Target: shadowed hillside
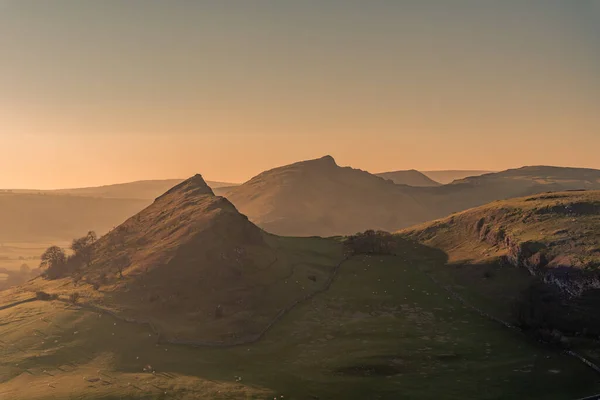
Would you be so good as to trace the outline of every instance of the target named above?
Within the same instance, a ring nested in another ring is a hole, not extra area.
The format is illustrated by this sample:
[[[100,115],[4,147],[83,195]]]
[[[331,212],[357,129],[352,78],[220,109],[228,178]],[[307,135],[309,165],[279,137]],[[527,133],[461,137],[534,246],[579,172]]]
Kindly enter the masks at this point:
[[[374,174],[385,179],[391,180],[397,184],[401,184],[418,187],[431,187],[440,185],[441,184],[431,179],[422,173],[416,170],[407,170],[403,171],[386,172]]]
[[[328,156],[318,159],[300,162],[264,172],[228,193],[227,196],[238,209],[245,214],[255,223],[267,231],[278,234],[304,236],[316,235],[327,236],[353,233],[370,228],[389,230],[427,220],[430,214],[404,187],[361,170],[338,166],[332,157]]]

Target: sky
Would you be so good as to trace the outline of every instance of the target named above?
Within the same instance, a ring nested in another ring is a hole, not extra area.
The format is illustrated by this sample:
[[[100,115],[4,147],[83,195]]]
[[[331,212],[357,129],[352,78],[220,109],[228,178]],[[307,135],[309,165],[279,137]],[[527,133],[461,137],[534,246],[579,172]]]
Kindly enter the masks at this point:
[[[242,182],[268,168],[331,154],[339,163],[374,172],[415,168],[423,170],[458,169],[500,170],[528,164],[600,168],[600,0],[559,1],[551,0],[411,0],[237,0],[120,0],[0,0],[0,187],[42,189],[89,186],[144,179],[184,178],[200,172],[208,180]]]

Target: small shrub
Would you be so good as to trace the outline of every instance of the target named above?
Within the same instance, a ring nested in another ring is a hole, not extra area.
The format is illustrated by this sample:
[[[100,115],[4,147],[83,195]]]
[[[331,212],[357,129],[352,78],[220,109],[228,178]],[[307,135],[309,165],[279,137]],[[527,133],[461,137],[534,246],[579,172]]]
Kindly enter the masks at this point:
[[[396,241],[393,235],[388,232],[382,231],[367,230],[367,231],[350,236],[344,242],[345,246],[354,254],[393,254],[396,248]]]
[[[46,301],[51,301],[53,296],[43,291],[39,291],[37,292],[36,293],[36,298],[39,300]]]

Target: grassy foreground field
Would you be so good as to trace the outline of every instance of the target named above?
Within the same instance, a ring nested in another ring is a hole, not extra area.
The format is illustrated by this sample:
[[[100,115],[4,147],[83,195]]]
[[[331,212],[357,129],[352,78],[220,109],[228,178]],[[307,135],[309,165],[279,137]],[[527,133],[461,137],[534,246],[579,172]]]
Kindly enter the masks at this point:
[[[465,308],[432,282],[421,270],[441,267],[439,254],[427,254],[406,242],[399,256],[371,257],[358,255],[345,262],[331,287],[293,309],[256,344],[226,348],[201,348],[156,344],[156,337],[142,326],[125,323],[57,301],[47,302],[36,301],[0,311],[0,399],[239,399],[466,399],[571,399],[600,391],[597,378],[593,372],[573,359],[535,344]]]

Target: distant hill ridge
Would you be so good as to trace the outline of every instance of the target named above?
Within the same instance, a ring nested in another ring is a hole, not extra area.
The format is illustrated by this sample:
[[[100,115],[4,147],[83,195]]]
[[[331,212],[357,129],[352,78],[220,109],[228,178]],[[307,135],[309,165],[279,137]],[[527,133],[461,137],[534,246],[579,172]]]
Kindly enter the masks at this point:
[[[566,181],[570,180],[579,182],[588,183],[594,185],[600,183],[600,170],[587,168],[561,167],[539,165],[541,166],[526,166],[494,173],[490,173],[469,177],[459,180],[453,183],[471,182],[489,179],[506,178],[525,178],[540,179],[546,182],[550,183],[557,180],[562,181]]]
[[[467,177],[473,176],[477,176],[489,173],[493,173],[496,171],[480,170],[439,170],[435,171],[419,171],[431,179],[442,184],[448,184],[456,180],[463,179]]]
[[[389,172],[385,172],[376,174],[376,175],[385,179],[391,180],[397,184],[402,184],[411,186],[422,187],[430,187],[442,185],[440,183],[433,180],[417,170],[412,169],[410,170],[406,170]]]
[[[242,185],[211,188],[215,194],[225,196],[253,222],[268,232],[285,235],[306,236],[325,236],[351,234],[369,229],[397,230],[494,201],[552,191],[577,190],[600,190],[600,170],[542,166],[531,166],[459,179],[449,184],[425,187],[399,185],[380,177],[358,169],[339,166],[330,155],[318,159],[302,161],[263,172]],[[107,186],[103,188],[73,189],[69,192],[0,193],[0,239],[6,242],[31,242],[68,241],[93,229],[101,235],[150,204],[156,198],[182,180],[162,181],[146,181]]]
[[[184,181],[183,179],[167,179],[165,180],[145,180],[126,183],[83,188],[62,189],[50,191],[47,193],[60,194],[64,194],[82,196],[89,196],[111,198],[123,198],[146,199],[150,200],[155,198],[170,188]],[[237,184],[231,183],[208,181],[207,185],[213,189],[217,189],[234,186]]]
[[[328,235],[350,234],[367,229],[395,230],[494,201],[544,192],[577,189],[600,189],[600,182],[594,178],[600,171],[573,168],[564,170],[560,167],[527,167],[457,180],[450,184],[425,187],[419,187],[395,184],[383,177],[348,167],[340,167],[330,155],[318,159],[304,161],[266,171],[230,191],[226,196],[254,222],[267,231],[288,235]]]
[[[361,170],[348,167],[340,167],[330,155],[318,159],[304,161],[266,171],[230,191],[227,196],[235,205],[253,221],[269,232],[295,236],[309,236],[314,235],[327,236],[352,233],[368,228],[388,230],[395,226],[406,226],[428,218],[428,211],[403,187],[385,179]]]

